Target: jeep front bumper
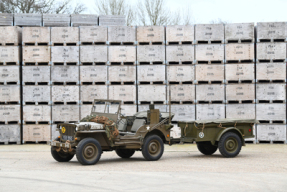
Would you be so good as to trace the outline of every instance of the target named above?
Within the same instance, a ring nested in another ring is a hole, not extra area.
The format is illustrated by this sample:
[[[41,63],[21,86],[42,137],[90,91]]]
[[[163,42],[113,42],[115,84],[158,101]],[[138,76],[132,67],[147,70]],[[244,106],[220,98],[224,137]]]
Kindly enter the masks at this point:
[[[71,148],[71,144],[69,143],[61,143],[58,141],[48,141],[47,144],[51,146],[59,147],[64,148]]]

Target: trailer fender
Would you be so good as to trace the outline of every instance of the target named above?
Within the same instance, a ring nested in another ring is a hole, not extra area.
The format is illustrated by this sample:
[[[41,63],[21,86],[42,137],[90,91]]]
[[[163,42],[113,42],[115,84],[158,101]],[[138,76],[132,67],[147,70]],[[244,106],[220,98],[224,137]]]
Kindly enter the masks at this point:
[[[219,141],[223,134],[227,132],[233,132],[239,135],[242,141],[242,145],[245,146],[245,141],[242,134],[240,130],[234,127],[231,127],[224,129],[220,132],[218,134],[216,138],[216,141]]]

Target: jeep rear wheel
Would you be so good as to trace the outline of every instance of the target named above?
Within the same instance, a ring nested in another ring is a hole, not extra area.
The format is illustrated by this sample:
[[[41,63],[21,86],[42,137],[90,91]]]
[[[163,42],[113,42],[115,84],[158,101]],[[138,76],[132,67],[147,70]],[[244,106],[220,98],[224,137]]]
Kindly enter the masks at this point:
[[[54,159],[59,162],[69,162],[74,156],[74,154],[67,153],[61,150],[58,152],[56,151],[57,147],[53,146],[51,148],[51,153]],[[60,141],[59,137],[58,139],[57,137],[56,141]]]
[[[242,143],[241,139],[236,133],[230,132],[228,132],[224,134],[223,135],[220,139],[218,144],[220,153],[225,157],[229,157],[228,158],[237,156],[240,152],[241,151]]]
[[[196,145],[197,143],[197,147],[200,152],[205,155],[211,155],[216,152],[218,147],[211,144],[211,142],[197,142]]]
[[[135,150],[133,149],[116,149],[116,152],[119,157],[124,158],[130,158],[135,152]]]
[[[76,156],[79,162],[83,165],[93,165],[97,163],[101,157],[102,151],[100,144],[96,139],[92,138],[86,138],[82,140],[81,140],[77,147],[76,152]]]
[[[145,159],[149,161],[155,161],[161,158],[162,155],[164,151],[164,147],[162,139],[159,136],[155,135],[151,135],[146,138],[145,137],[144,143],[142,147],[142,153]]]

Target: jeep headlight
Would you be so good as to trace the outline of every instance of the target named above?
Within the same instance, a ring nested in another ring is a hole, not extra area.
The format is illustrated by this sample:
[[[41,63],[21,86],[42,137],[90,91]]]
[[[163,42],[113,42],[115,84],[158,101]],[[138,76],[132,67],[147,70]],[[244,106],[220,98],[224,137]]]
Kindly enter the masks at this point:
[[[78,126],[76,126],[75,130],[78,131]]]

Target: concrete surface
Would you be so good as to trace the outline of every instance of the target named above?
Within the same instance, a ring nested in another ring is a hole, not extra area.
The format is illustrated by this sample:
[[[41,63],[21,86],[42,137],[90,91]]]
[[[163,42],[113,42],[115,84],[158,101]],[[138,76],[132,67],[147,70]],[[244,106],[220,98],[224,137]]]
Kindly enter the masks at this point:
[[[235,158],[223,158],[218,151],[212,156],[205,156],[198,152],[196,145],[189,145],[165,146],[165,151],[161,159],[155,162],[148,162],[143,159],[141,152],[136,152],[132,158],[127,160],[119,158],[115,152],[107,152],[103,153],[99,163],[93,166],[83,166],[77,162],[76,156],[71,162],[65,163],[59,163],[54,160],[50,154],[50,147],[45,145],[0,145],[0,191],[7,191],[11,192],[16,191],[88,191],[287,191],[287,145],[277,144],[270,145],[258,144],[250,144],[243,148],[240,154]]]

